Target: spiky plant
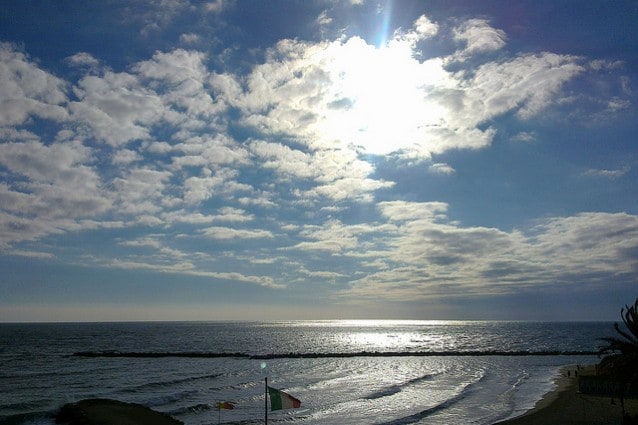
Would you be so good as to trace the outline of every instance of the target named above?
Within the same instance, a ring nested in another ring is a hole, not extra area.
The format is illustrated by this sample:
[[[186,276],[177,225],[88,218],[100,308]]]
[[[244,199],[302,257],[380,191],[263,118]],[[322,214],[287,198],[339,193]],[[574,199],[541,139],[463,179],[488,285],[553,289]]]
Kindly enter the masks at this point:
[[[607,373],[621,379],[626,382],[638,382],[638,297],[633,306],[626,305],[621,311],[622,320],[626,329],[621,328],[620,324],[616,322],[614,327],[619,336],[600,338],[608,344],[600,348],[600,354],[605,355],[600,364],[601,369]]]

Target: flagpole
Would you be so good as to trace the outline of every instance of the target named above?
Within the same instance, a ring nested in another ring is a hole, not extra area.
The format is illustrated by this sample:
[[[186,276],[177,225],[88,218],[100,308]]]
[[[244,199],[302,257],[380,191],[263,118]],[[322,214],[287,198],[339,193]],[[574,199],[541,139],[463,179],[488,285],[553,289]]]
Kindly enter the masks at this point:
[[[265,416],[265,425],[269,424],[268,423],[268,381],[266,376],[265,379],[265,402],[264,406]]]

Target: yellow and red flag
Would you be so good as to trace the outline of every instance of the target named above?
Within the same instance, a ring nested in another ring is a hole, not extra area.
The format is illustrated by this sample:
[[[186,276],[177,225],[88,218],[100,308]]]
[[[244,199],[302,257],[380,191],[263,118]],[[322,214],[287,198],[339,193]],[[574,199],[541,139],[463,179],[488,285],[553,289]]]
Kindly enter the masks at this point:
[[[233,410],[234,408],[234,404],[230,402],[224,401],[220,401],[216,402],[216,408],[220,410],[222,409]]]

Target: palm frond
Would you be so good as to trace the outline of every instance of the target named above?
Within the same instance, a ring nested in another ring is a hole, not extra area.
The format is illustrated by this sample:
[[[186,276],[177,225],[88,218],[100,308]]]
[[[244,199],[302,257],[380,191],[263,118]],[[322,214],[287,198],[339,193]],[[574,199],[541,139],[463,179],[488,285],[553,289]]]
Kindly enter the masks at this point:
[[[604,355],[599,365],[604,372],[627,382],[634,382],[638,381],[638,297],[632,306],[627,305],[621,309],[621,317],[625,327],[622,329],[619,323],[614,323],[614,328],[618,336],[599,338],[606,343],[599,351],[599,355]]]

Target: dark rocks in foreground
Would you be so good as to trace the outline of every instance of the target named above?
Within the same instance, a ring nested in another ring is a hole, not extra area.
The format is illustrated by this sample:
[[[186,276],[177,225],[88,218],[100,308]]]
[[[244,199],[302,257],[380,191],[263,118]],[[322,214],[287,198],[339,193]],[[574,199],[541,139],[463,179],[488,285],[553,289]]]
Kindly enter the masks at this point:
[[[55,420],[56,424],[73,425],[183,425],[183,422],[177,420],[165,414],[158,412],[139,404],[129,403],[108,399],[86,399],[75,403],[70,403],[63,406],[58,413]]]

